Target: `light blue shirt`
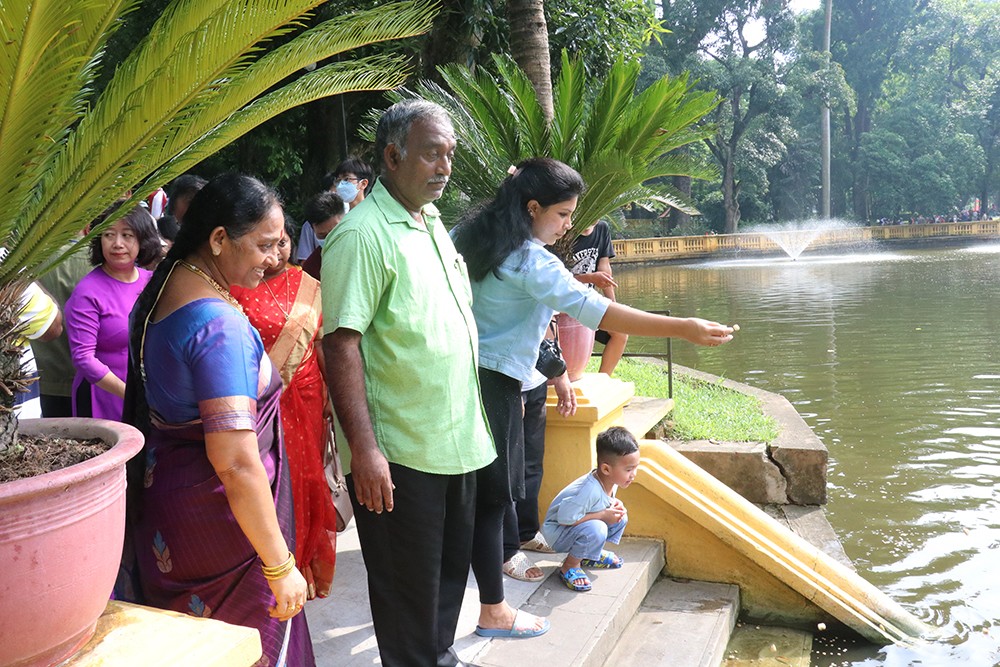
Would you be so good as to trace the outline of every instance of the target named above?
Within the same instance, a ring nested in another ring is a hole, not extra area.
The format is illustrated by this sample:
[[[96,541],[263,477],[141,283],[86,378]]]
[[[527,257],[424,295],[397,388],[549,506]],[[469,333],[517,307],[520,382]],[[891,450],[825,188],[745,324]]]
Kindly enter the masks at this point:
[[[611,302],[599,292],[576,280],[560,260],[536,241],[526,241],[520,248],[511,253],[498,269],[499,278],[491,272],[482,281],[472,282],[473,311],[479,332],[479,367],[496,371],[525,383],[530,382],[535,372],[539,346],[554,312],[566,313],[591,329],[597,329]]]
[[[552,544],[567,530],[587,514],[604,510],[611,506],[611,499],[592,470],[575,480],[562,490],[553,500],[546,513],[541,530],[548,543]]]

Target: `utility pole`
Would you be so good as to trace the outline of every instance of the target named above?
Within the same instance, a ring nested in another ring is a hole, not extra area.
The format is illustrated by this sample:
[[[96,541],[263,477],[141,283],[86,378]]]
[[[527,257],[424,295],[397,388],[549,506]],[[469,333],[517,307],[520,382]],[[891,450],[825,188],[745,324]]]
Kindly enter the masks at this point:
[[[828,94],[824,94],[821,121],[822,145],[821,149],[822,155],[821,179],[822,183],[821,196],[821,207],[822,219],[829,219],[831,215],[831,113]],[[829,80],[829,73],[832,56],[831,47],[832,0],[825,0],[825,15],[823,45],[826,79],[827,83]]]

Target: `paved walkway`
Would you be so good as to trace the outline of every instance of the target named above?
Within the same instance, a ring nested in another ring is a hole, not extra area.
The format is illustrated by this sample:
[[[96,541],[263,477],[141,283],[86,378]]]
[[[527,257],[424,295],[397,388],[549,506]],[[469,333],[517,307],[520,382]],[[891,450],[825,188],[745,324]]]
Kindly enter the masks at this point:
[[[311,632],[317,665],[321,667],[355,667],[380,664],[368,602],[367,577],[353,521],[346,531],[338,535],[337,568],[331,595],[323,600],[318,599],[308,602],[305,608]],[[462,660],[470,662],[486,647],[488,641],[474,634],[479,612],[478,593],[471,571],[457,631],[455,646]],[[519,608],[541,584],[520,582],[505,576],[505,592],[508,602]],[[552,555],[531,553],[531,558],[548,574],[555,570],[561,561],[552,559]]]

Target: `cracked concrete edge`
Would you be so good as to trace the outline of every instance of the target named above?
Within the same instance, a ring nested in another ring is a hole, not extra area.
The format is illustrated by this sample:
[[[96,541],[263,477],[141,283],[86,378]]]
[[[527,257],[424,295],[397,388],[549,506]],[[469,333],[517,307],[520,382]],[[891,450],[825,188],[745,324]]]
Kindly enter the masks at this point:
[[[787,399],[781,395],[738,382],[676,364],[672,365],[674,372],[759,398],[764,413],[775,419],[779,428],[779,436],[766,447],[767,456],[780,472],[785,481],[785,499],[770,499],[770,490],[767,495],[768,500],[751,500],[755,502],[780,502],[784,504],[809,505],[822,505],[827,503],[827,477],[828,451],[825,445],[806,423]],[[645,362],[666,366],[666,361],[652,358],[640,358]],[[719,444],[712,444],[701,451],[707,452],[719,450]],[[692,451],[689,442],[684,455]],[[730,443],[734,445],[747,443]]]

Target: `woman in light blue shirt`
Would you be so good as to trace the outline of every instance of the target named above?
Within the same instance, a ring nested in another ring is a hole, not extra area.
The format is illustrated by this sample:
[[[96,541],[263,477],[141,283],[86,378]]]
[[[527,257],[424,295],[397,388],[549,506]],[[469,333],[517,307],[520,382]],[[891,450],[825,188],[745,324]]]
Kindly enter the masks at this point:
[[[548,621],[513,609],[504,601],[502,566],[514,553],[503,553],[503,522],[516,521],[512,502],[523,496],[524,468],[521,385],[530,380],[547,324],[555,312],[565,312],[588,327],[646,336],[679,337],[701,345],[720,345],[732,339],[732,328],[697,318],[677,318],[654,315],[613,302],[574,279],[562,262],[543,247],[554,243],[572,228],[572,215],[585,186],[580,175],[569,166],[549,158],[532,158],[521,163],[502,183],[495,199],[471,214],[453,232],[455,244],[468,266],[473,292],[473,310],[479,332],[479,369],[482,397],[498,455],[493,464],[479,471],[476,519],[472,561],[480,592],[481,609],[477,633],[483,636],[534,637],[548,630]],[[558,409],[564,416],[576,411],[573,391],[561,391]],[[569,383],[565,375],[557,382]]]

